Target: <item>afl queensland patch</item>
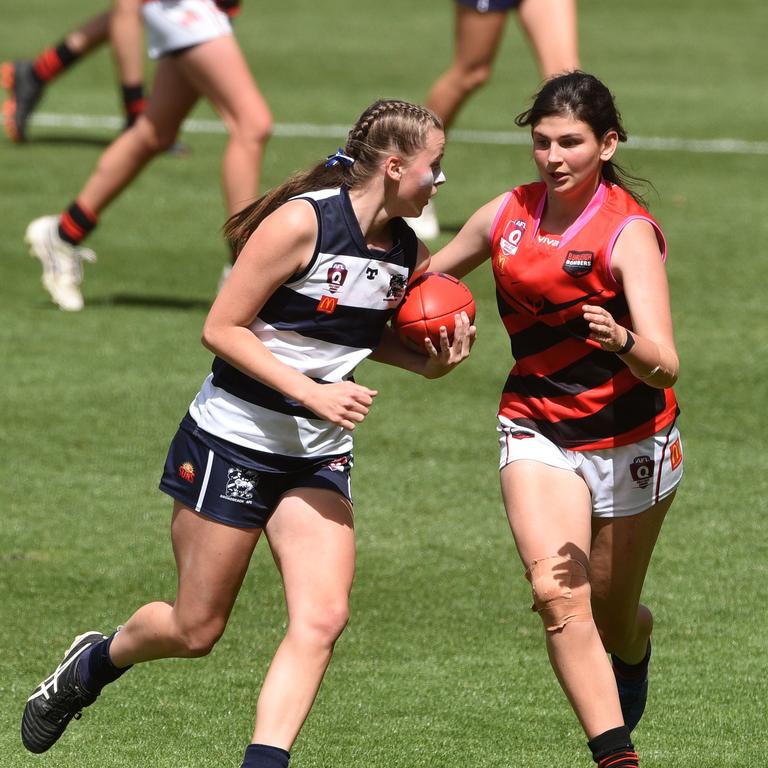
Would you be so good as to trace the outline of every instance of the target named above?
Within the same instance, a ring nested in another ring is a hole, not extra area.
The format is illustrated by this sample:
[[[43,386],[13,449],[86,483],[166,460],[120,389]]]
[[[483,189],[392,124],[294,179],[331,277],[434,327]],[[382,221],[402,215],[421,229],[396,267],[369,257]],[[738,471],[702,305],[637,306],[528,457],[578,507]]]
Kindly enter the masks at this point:
[[[572,277],[582,277],[588,274],[592,271],[594,259],[594,253],[590,251],[578,251],[570,250],[566,256],[563,265],[563,270]]]

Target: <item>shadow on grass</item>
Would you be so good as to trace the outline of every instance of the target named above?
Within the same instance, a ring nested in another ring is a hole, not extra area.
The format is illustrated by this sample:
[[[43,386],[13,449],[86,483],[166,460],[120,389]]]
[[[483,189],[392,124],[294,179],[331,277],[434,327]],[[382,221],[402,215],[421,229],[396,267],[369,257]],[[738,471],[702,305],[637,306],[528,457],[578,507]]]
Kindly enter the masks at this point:
[[[128,307],[144,309],[199,310],[209,310],[213,299],[175,297],[171,296],[153,296],[130,294],[115,294],[110,296],[97,297],[86,301],[85,309],[99,307],[103,308],[116,307]]]
[[[115,140],[116,136],[106,137],[85,136],[69,135],[71,136],[51,135],[41,135],[37,134],[27,139],[21,146],[41,145],[42,146],[77,146],[106,148]]]

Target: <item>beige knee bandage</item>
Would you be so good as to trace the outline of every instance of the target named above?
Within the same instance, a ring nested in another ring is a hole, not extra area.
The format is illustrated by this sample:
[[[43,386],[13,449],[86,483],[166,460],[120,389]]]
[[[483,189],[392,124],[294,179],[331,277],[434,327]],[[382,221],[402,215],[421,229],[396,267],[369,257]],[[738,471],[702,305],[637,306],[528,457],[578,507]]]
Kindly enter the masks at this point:
[[[546,630],[551,631],[560,629],[570,622],[592,621],[589,580],[585,566],[580,562],[571,558],[558,555],[533,561],[526,573],[526,577],[531,583],[534,603],[532,609],[540,614]]]

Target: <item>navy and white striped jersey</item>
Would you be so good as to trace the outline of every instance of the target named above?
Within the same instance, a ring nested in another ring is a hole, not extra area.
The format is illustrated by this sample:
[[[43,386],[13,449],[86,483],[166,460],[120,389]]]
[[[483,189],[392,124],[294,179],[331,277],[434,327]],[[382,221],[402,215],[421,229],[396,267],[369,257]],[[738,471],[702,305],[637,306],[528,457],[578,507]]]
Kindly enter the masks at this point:
[[[352,379],[356,366],[378,346],[385,325],[400,302],[415,268],[418,242],[412,230],[401,218],[392,219],[394,247],[388,252],[368,249],[345,188],[323,190],[298,196],[313,203],[318,218],[318,237],[314,255],[307,268],[279,287],[265,304],[249,328],[279,360],[319,382],[330,383]],[[248,448],[285,456],[314,457],[344,453],[352,449],[352,433],[323,419],[281,393],[257,381],[216,356],[210,374],[188,410],[200,428],[216,436]]]

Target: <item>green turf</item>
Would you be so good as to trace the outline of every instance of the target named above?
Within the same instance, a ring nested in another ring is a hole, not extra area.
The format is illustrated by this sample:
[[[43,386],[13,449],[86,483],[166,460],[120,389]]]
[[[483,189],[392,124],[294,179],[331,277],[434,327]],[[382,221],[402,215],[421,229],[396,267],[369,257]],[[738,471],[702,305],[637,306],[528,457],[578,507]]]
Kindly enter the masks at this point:
[[[161,158],[110,208],[90,242],[100,262],[86,268],[86,312],[69,316],[50,306],[20,239],[29,219],[65,206],[90,171],[110,131],[34,127],[26,147],[0,142],[0,357],[2,364],[0,439],[0,762],[2,766],[236,768],[250,732],[257,689],[285,625],[281,588],[266,547],[260,545],[226,634],[211,656],[194,662],[162,661],[130,672],[42,759],[24,753],[17,734],[24,699],[79,629],[111,628],[147,599],[173,597],[174,573],[168,538],[169,502],[155,489],[168,441],[210,363],[198,337],[225,255],[217,231],[224,217],[217,172],[224,136],[187,133],[193,154],[189,159]],[[350,623],[293,756],[295,768],[364,768],[589,766],[583,735],[553,678],[501,506],[497,485],[494,415],[509,355],[495,312],[490,276],[484,268],[468,279],[478,301],[479,340],[469,363],[437,383],[367,362],[357,378],[382,392],[357,438],[355,477],[359,562]],[[768,156],[623,150],[624,163],[657,186],[651,204],[669,239],[669,271],[682,371],[678,389],[686,451],[686,478],[657,547],[645,592],[657,618],[651,702],[635,738],[646,768],[716,768],[763,764],[768,672],[764,591],[768,578],[766,419],[765,184]],[[601,75],[616,92],[630,135],[764,141],[768,111],[762,70],[766,7],[748,0],[633,4],[595,0],[580,3],[583,65]],[[365,105],[381,95],[421,99],[450,54],[450,3],[284,1],[274,6],[249,2],[237,24],[240,39],[279,123],[350,124]],[[445,165],[449,180],[439,196],[441,217],[449,230],[497,192],[533,176],[526,148],[471,144],[449,141]],[[510,24],[494,80],[466,107],[457,128],[506,131],[536,85],[536,71],[518,29]],[[31,0],[3,10],[0,58],[28,56],[99,6],[80,0],[58,4]],[[51,87],[41,112],[114,115],[117,101],[109,55],[101,51]],[[335,149],[337,139],[272,139],[264,166],[265,187]]]

